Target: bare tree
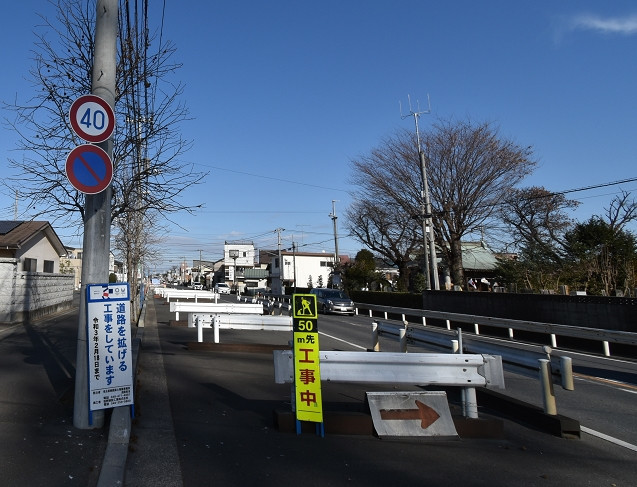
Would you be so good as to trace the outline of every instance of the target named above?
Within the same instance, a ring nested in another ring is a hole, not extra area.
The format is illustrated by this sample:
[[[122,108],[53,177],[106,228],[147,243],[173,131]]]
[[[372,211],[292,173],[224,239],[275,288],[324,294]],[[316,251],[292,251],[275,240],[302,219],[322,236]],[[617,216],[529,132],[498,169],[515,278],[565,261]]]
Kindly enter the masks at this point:
[[[529,187],[531,188],[513,189],[499,207],[499,216],[506,227],[510,240],[516,249],[528,248],[534,248],[541,252],[554,263],[559,262],[564,256],[564,234],[573,226],[574,222],[566,212],[577,207],[579,202],[567,199],[563,194],[551,192],[541,187]]]
[[[499,136],[498,129],[489,123],[456,122],[451,120],[438,120],[430,131],[421,136],[426,157],[434,225],[437,245],[450,269],[452,279],[455,284],[464,284],[461,245],[461,239],[476,228],[494,217],[496,207],[525,176],[531,173],[536,163],[531,159],[532,151],[530,147],[522,147],[511,141]],[[387,228],[391,224],[399,224],[410,228],[406,233],[415,240],[402,244],[409,248],[422,238],[422,229],[417,219],[422,199],[419,158],[415,135],[402,130],[366,155],[353,160],[353,183],[360,187],[354,195],[355,200],[348,215],[353,233],[357,224],[356,214],[363,208],[361,201],[373,201],[376,209],[384,202],[391,202],[392,213],[387,213],[388,221],[377,225],[378,229]]]
[[[612,199],[609,205],[605,210],[605,218],[613,230],[620,231],[624,229],[626,225],[637,220],[637,201],[633,198],[631,198],[632,194],[624,190],[622,190],[620,194]]]
[[[190,146],[190,142],[180,137],[179,124],[188,119],[188,110],[180,99],[184,87],[173,78],[180,65],[171,60],[176,50],[174,45],[160,37],[155,39],[149,34],[146,11],[130,13],[129,2],[122,0],[117,76],[116,111],[116,127],[113,144],[112,218],[126,218],[152,210],[160,211],[162,215],[195,209],[178,202],[183,189],[199,182],[204,175],[193,170],[192,166],[179,162],[179,158]],[[61,226],[81,228],[84,217],[84,195],[71,187],[65,173],[65,161],[69,151],[82,142],[72,131],[68,117],[70,105],[80,95],[90,93],[95,21],[95,0],[57,0],[55,19],[42,17],[33,51],[33,67],[28,75],[33,91],[30,100],[3,104],[16,115],[5,123],[19,135],[18,151],[23,155],[8,162],[17,173],[3,182],[13,191],[17,191],[26,207],[25,214],[32,218],[45,217]],[[151,51],[153,39],[155,48]]]
[[[349,229],[356,238],[370,249],[380,255],[386,262],[397,266],[399,273],[398,289],[404,291],[408,289],[409,279],[409,265],[412,260],[413,254],[419,250],[421,242],[418,237],[418,232],[411,217],[403,211],[401,207],[389,201],[377,201],[358,199],[345,212]]]

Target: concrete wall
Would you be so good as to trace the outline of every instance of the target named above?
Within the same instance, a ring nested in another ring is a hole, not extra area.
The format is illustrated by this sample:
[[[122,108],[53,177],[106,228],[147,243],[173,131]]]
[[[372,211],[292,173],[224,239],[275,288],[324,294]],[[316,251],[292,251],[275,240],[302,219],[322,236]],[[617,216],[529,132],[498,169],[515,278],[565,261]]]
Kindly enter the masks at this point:
[[[631,298],[592,296],[574,296],[480,292],[464,292],[426,291],[423,295],[423,309],[484,316],[488,316],[575,326],[637,332],[637,299]]]
[[[18,263],[16,259],[0,259],[0,322],[17,322],[36,318],[51,313],[72,307],[74,284],[74,276],[67,274],[56,274],[36,272],[24,272],[18,269]]]

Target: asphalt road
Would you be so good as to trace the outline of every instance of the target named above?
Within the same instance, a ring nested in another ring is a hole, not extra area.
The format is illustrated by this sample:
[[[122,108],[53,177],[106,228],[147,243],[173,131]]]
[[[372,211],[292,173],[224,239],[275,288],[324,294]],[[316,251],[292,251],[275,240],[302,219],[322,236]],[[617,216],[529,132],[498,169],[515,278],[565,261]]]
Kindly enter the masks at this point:
[[[138,418],[133,428],[134,441],[129,458],[127,485],[148,485],[148,476],[153,475],[153,485],[245,485],[278,486],[282,484],[299,483],[305,486],[346,485],[400,485],[535,486],[556,485],[633,486],[637,477],[637,456],[635,452],[589,435],[577,440],[559,438],[530,428],[517,421],[504,420],[504,437],[500,439],[471,439],[424,441],[406,440],[382,440],[372,435],[346,435],[326,433],[324,438],[307,431],[300,435],[278,430],[272,417],[275,410],[290,410],[290,385],[274,384],[272,353],[224,350],[220,348],[205,350],[193,346],[197,330],[170,325],[169,307],[156,298],[150,305],[154,307],[156,328],[147,315],[145,339],[157,332],[158,348],[144,349],[140,361]],[[355,384],[324,384],[324,409],[356,410],[361,406],[366,388]],[[332,321],[336,327],[356,329],[361,335],[361,343],[337,336],[338,329],[328,330],[331,319],[320,317],[321,349],[359,349],[364,346],[364,323],[348,326],[349,319]],[[285,346],[290,338],[288,333],[272,332],[221,331],[221,344],[262,343]],[[152,364],[146,363],[144,357],[161,358],[169,398],[168,405],[158,404],[156,390],[145,390],[148,376],[153,373]],[[166,406],[169,410],[171,425],[163,420],[159,435],[148,418]],[[155,460],[150,469],[148,453],[159,437],[163,438],[160,449],[150,456]],[[212,330],[205,330],[204,341],[212,341]],[[481,411],[481,417],[489,417],[489,412]],[[170,482],[160,482],[172,476]]]

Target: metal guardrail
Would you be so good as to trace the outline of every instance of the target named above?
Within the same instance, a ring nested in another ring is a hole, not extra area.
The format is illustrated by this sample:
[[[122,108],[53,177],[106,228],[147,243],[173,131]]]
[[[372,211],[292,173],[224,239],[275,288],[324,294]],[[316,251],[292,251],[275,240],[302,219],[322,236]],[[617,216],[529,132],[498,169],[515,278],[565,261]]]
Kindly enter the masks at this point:
[[[226,329],[260,331],[284,331],[291,332],[293,328],[293,321],[291,316],[282,316],[235,314],[221,314],[213,316],[212,322],[206,322],[200,317],[197,318],[196,323],[198,334],[198,342],[203,342],[203,328],[213,328],[214,343],[220,343],[220,329]]]
[[[170,312],[176,312],[176,320],[179,320],[179,313],[182,312],[188,313],[188,326],[192,327],[196,326],[194,321],[193,314],[202,315],[227,314],[263,314],[263,306],[257,303],[206,303],[194,302],[174,301],[170,303]]]
[[[321,381],[336,382],[386,383],[472,387],[504,389],[504,376],[500,357],[484,354],[447,354],[413,353],[408,354],[396,353],[374,353],[343,351],[319,351]],[[280,384],[293,382],[294,376],[292,354],[291,350],[274,350],[275,382]]]
[[[219,294],[211,291],[197,290],[166,288],[154,288],[154,293],[159,295],[163,298],[167,300],[167,302],[172,302],[169,300],[178,298],[187,299],[194,299],[196,303],[199,299],[212,300],[216,301],[219,297]]]
[[[557,336],[566,336],[602,342],[605,356],[610,356],[610,350],[609,343],[637,346],[637,333],[612,330],[608,330],[530,321],[526,321],[492,317],[407,308],[398,308],[360,303],[356,303],[356,313],[360,310],[368,310],[370,318],[374,318],[374,313],[382,314],[386,320],[389,314],[402,316],[402,321],[406,321],[406,317],[420,318],[424,327],[428,318],[446,321],[447,329],[451,330],[451,323],[465,323],[472,327],[476,336],[480,333],[479,329],[481,325],[485,326],[508,329],[509,333],[509,338],[513,338],[514,330],[534,332],[550,335],[552,348],[557,348]]]
[[[574,382],[572,368],[572,358],[565,356],[551,357],[551,347],[532,346],[538,350],[514,348],[510,345],[501,345],[475,337],[463,336],[460,329],[456,332],[430,328],[426,329],[420,325],[405,323],[401,324],[376,321],[372,323],[372,350],[380,351],[379,336],[384,335],[392,337],[397,337],[400,341],[402,354],[407,352],[407,343],[419,343],[448,349],[453,352],[467,353],[488,354],[500,356],[506,368],[513,369],[514,372],[535,375],[541,381],[545,413],[554,415],[557,413],[554,391],[552,387],[553,382],[560,384],[566,390],[574,390]]]
[[[335,382],[383,383],[421,385],[457,386],[463,388],[463,408],[466,416],[477,419],[478,413],[475,390],[476,387],[504,389],[504,379],[501,358],[497,356],[473,354],[389,353],[373,353],[342,351],[319,351],[321,381]],[[274,355],[275,383],[294,383],[293,352],[288,350],[275,350]]]

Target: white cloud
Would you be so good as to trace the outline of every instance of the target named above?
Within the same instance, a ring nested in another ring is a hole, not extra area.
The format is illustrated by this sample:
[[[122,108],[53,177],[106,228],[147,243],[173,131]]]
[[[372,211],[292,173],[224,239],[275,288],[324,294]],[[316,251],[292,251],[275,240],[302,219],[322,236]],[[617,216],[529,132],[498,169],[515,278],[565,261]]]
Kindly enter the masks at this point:
[[[630,35],[637,34],[637,15],[633,15],[624,17],[612,17],[604,18],[596,15],[584,14],[576,17],[571,20],[571,29],[576,30],[590,30],[603,33]]]

